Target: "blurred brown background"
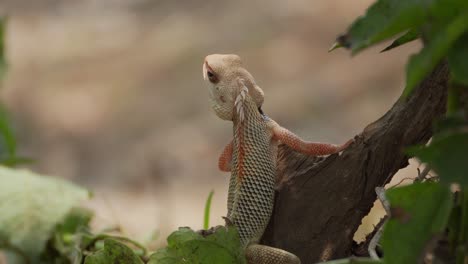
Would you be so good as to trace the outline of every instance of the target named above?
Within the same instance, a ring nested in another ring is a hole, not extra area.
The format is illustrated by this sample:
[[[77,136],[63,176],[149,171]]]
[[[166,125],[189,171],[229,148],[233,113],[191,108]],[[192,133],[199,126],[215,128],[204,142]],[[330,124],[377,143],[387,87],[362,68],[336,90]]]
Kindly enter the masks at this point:
[[[9,14],[7,52],[10,68],[2,89],[2,97],[11,113],[18,136],[20,153],[37,161],[29,167],[41,173],[67,178],[92,190],[95,198],[87,205],[97,210],[96,229],[120,224],[125,234],[144,241],[155,230],[161,235],[157,242],[163,244],[168,233],[180,226],[202,227],[204,202],[210,190],[215,190],[211,217],[212,225],[221,224],[225,209],[228,174],[217,171],[217,157],[232,134],[230,124],[219,119],[211,112],[201,69],[204,56],[213,53],[236,53],[242,57],[245,65],[266,93],[264,111],[279,123],[309,140],[342,143],[357,134],[368,124],[382,115],[398,97],[403,87],[405,62],[408,55],[418,48],[417,43],[379,55],[382,46],[367,51],[352,58],[344,49],[327,54],[327,49],[356,17],[363,14],[371,1],[244,0],[227,3],[216,1],[85,0],[81,1],[1,1],[0,14]],[[415,164],[399,177],[415,176]]]

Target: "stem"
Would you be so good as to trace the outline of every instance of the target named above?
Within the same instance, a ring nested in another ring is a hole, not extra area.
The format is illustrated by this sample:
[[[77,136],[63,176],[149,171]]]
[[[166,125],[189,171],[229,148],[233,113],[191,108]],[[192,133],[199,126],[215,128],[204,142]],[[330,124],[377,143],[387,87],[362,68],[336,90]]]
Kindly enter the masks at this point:
[[[212,189],[209,194],[205,204],[204,215],[204,223],[203,227],[204,229],[208,229],[209,227],[209,220],[211,204],[213,195],[214,195],[214,191]]]

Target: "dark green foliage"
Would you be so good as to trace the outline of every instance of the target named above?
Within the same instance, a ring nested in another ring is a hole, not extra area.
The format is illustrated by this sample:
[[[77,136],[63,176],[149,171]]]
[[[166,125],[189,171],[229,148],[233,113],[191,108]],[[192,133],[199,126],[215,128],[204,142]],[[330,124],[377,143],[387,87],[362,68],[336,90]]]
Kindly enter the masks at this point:
[[[414,88],[444,57],[448,56],[450,65],[454,75],[458,81],[466,83],[468,74],[468,50],[464,33],[468,33],[468,1],[464,0],[408,0],[404,1],[394,0],[379,0],[370,7],[364,16],[357,19],[351,26],[346,33],[337,38],[337,44],[350,49],[354,54],[372,45],[406,32],[403,36],[397,39],[388,47],[384,51],[400,46],[421,36],[426,44],[418,55],[412,56],[407,66],[407,84],[403,95],[407,96]]]
[[[459,82],[465,85],[468,85],[468,44],[467,46],[468,40],[468,33],[465,32],[465,34],[457,40],[454,44],[452,48],[448,53],[448,60],[453,76],[457,82]]]
[[[448,187],[435,183],[422,183],[389,190],[386,194],[391,206],[391,216],[385,227],[381,242],[385,251],[384,263],[418,263],[422,256],[421,252],[432,240],[441,236],[447,224],[452,206],[452,198]]]
[[[428,147],[416,147],[409,150],[409,153],[416,156],[425,162],[431,164],[431,168],[435,170],[440,177],[441,182],[448,183],[459,183],[468,187],[468,133],[464,133],[460,132],[439,137],[435,137],[432,142]]]
[[[383,51],[400,46],[417,38],[421,38],[424,45],[421,51],[408,60],[406,75],[406,86],[402,96],[404,98],[410,95],[413,90],[443,59],[447,58],[452,77],[448,103],[449,115],[435,124],[433,139],[429,146],[418,146],[410,148],[407,153],[418,158],[437,173],[440,181],[433,183],[426,183],[391,189],[386,193],[392,208],[390,218],[385,227],[382,241],[385,263],[420,263],[436,242],[445,236],[450,243],[450,259],[456,259],[457,263],[465,263],[468,259],[468,183],[468,118],[463,111],[468,107],[460,95],[467,92],[468,86],[468,0],[379,0],[367,10],[365,16],[359,18],[352,24],[347,33],[337,38],[337,45],[351,49],[353,54],[381,41],[405,33]],[[452,183],[458,183],[461,189],[455,195],[449,190]]]
[[[404,96],[408,96],[417,84],[436,66],[449,51],[457,40],[459,38],[468,30],[468,12],[458,15],[443,28],[431,34],[427,38],[431,39],[418,54],[412,56],[409,61],[407,67],[407,74],[406,87],[404,91]]]
[[[379,0],[370,7],[364,16],[359,18],[352,24],[347,33],[339,38],[339,42],[344,46],[352,50],[354,54],[369,46],[408,30],[419,26],[423,23],[429,14],[426,12],[429,6],[435,2],[434,0],[426,0],[420,1],[410,0],[406,1],[392,0]]]

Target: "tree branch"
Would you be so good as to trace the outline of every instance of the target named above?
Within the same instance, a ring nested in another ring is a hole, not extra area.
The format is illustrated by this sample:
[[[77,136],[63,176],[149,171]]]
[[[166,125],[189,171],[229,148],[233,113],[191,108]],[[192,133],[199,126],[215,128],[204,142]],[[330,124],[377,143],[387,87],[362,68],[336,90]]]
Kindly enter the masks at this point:
[[[295,152],[286,146],[282,145],[278,154],[277,189],[275,208],[268,227],[262,239],[262,243],[287,250],[299,256],[304,264],[346,257],[352,253],[353,236],[361,222],[362,218],[368,214],[376,198],[374,188],[386,184],[398,170],[408,165],[408,156],[402,152],[408,146],[427,142],[432,134],[432,121],[445,113],[447,96],[448,67],[445,62],[439,65],[413,92],[407,99],[399,99],[388,112],[379,119],[366,127],[360,135],[356,137],[354,143],[340,155],[335,154],[323,159],[311,158]]]

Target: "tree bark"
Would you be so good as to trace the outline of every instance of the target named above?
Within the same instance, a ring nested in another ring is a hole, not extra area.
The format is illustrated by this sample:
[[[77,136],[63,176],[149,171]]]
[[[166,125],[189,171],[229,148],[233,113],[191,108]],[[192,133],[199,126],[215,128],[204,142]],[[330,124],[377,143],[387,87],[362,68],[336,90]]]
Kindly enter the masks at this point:
[[[446,109],[448,78],[449,72],[447,64],[443,62],[430,74],[420,84],[407,99],[400,98],[386,114],[366,127],[361,134],[355,137],[355,142],[340,155],[335,154],[323,159],[312,158],[296,152],[281,144],[278,156],[277,185],[276,201],[273,214],[261,243],[294,252],[305,264],[351,256],[353,244],[353,235],[361,223],[362,218],[368,214],[376,198],[374,188],[388,183],[398,170],[407,166],[409,157],[403,152],[405,148],[412,145],[426,143],[432,135],[432,124],[434,119],[442,116]]]

